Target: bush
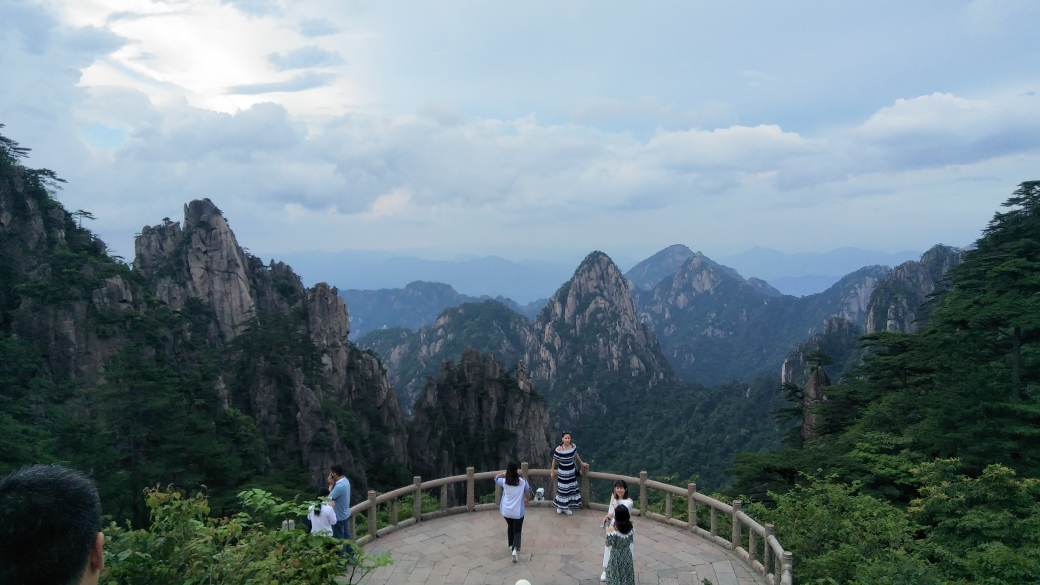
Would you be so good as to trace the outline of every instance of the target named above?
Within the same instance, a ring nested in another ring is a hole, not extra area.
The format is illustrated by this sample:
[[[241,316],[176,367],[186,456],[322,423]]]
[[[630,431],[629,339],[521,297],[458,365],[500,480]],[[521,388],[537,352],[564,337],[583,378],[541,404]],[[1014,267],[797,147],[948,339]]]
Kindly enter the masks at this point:
[[[106,584],[194,585],[198,584],[245,585],[332,584],[337,577],[348,577],[354,583],[372,570],[391,563],[388,553],[371,558],[356,547],[353,559],[345,561],[341,554],[343,542],[331,537],[308,534],[301,530],[283,531],[264,524],[286,516],[306,514],[305,506],[280,501],[266,492],[256,489],[240,493],[241,502],[253,513],[242,512],[232,517],[212,518],[207,500],[203,494],[187,497],[172,489],[145,489],[147,507],[151,510],[151,527],[142,530],[124,529],[113,523],[106,528],[105,570],[100,582]]]

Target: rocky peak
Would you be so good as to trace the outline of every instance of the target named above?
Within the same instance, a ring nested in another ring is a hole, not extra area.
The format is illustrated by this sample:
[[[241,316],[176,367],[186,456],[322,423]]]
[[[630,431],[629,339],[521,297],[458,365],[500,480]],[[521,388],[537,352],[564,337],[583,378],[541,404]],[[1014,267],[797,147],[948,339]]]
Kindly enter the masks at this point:
[[[634,288],[645,290],[651,290],[662,280],[668,276],[675,273],[690,257],[694,256],[694,252],[684,245],[676,244],[663,249],[652,256],[640,262],[628,271],[624,276],[632,283]]]
[[[931,294],[935,292],[946,273],[961,262],[963,250],[939,244],[924,253],[920,261],[908,261],[894,268],[873,292],[866,310],[865,329],[867,333],[886,331],[912,333],[918,330],[920,323],[926,316],[921,307]]]
[[[804,389],[802,424],[800,434],[804,440],[810,439],[814,436],[820,415],[816,411],[818,405],[827,400],[825,389],[831,385],[830,381],[823,367],[817,367],[810,370],[808,380]]]
[[[250,289],[246,256],[219,209],[209,199],[195,200],[184,206],[184,229],[174,222],[165,221],[160,225],[144,228],[135,241],[135,265],[153,281],[154,295],[164,301],[174,310],[181,310],[190,298],[198,299],[214,313],[218,330],[223,341],[230,341],[240,333],[242,324],[253,316],[256,304]]]
[[[531,367],[531,377],[537,387],[544,389],[551,401],[560,403],[558,423],[572,428],[587,408],[602,409],[604,404],[599,382],[594,381],[612,371],[634,389],[647,389],[674,377],[654,334],[639,321],[629,284],[609,257],[601,252],[593,252],[585,258],[570,281],[561,286],[539,315],[534,325],[534,333],[525,351],[525,360]]]

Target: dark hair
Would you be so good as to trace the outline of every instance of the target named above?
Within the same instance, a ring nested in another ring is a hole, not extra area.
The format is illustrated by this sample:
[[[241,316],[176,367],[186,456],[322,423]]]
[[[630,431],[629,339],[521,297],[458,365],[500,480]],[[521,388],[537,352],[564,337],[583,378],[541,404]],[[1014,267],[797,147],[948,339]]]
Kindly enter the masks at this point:
[[[623,495],[622,499],[629,499],[630,497],[628,492],[627,481],[619,479],[614,482],[614,488],[622,487],[624,491],[624,495]]]
[[[633,527],[628,507],[624,505],[620,505],[615,508],[615,527],[617,531],[623,534],[627,534],[632,531]]]
[[[506,484],[512,486],[517,486],[520,484],[519,479],[518,467],[517,463],[513,462],[509,462],[507,466],[505,481]]]
[[[323,488],[318,491],[317,498],[322,498],[326,497],[330,495],[330,491],[326,488]],[[313,513],[315,516],[319,516],[321,512],[321,503],[319,503],[314,506]]]
[[[337,475],[341,477],[345,477],[345,472],[344,467],[340,464],[335,464],[330,466],[330,470]]]
[[[0,479],[0,583],[17,583],[21,585],[67,584],[77,582],[86,569],[90,553],[102,525],[100,498],[92,483],[79,472],[56,465],[34,465],[14,472]]]

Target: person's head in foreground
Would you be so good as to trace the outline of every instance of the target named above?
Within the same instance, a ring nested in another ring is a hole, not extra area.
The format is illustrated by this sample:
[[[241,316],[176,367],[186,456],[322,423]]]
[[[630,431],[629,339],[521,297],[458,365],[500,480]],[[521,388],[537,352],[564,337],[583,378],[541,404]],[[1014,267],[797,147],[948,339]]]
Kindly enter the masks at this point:
[[[104,566],[101,506],[97,492],[89,480],[78,472],[56,465],[35,465],[18,470],[0,479],[0,585],[59,585],[96,584]]]
[[[532,584],[528,581],[524,579],[519,579],[521,580],[517,581],[515,585],[530,585]]]

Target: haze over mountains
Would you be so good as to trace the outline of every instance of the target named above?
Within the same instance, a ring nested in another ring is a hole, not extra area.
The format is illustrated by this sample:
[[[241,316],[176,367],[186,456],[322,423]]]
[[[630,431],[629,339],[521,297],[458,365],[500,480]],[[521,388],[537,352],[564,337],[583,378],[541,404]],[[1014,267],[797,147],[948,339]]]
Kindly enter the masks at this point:
[[[522,305],[550,297],[559,285],[570,278],[581,257],[557,261],[535,260],[511,260],[496,256],[450,260],[431,260],[412,255],[372,250],[346,250],[338,252],[311,251],[277,254],[278,258],[293,266],[307,285],[325,281],[344,290],[400,289],[415,281],[422,281],[448,284],[459,294],[474,297],[505,297]],[[766,248],[756,247],[735,255],[723,255],[706,252],[713,260],[738,272],[744,277],[761,279],[784,294],[803,296],[824,291],[846,274],[868,265],[895,265],[920,258],[920,251],[887,252],[854,248],[844,248],[818,253],[785,253]],[[627,274],[638,261],[612,255],[619,267]],[[645,275],[651,286],[670,272],[653,281],[654,275]],[[680,250],[676,258],[686,259],[691,252],[684,256]]]

